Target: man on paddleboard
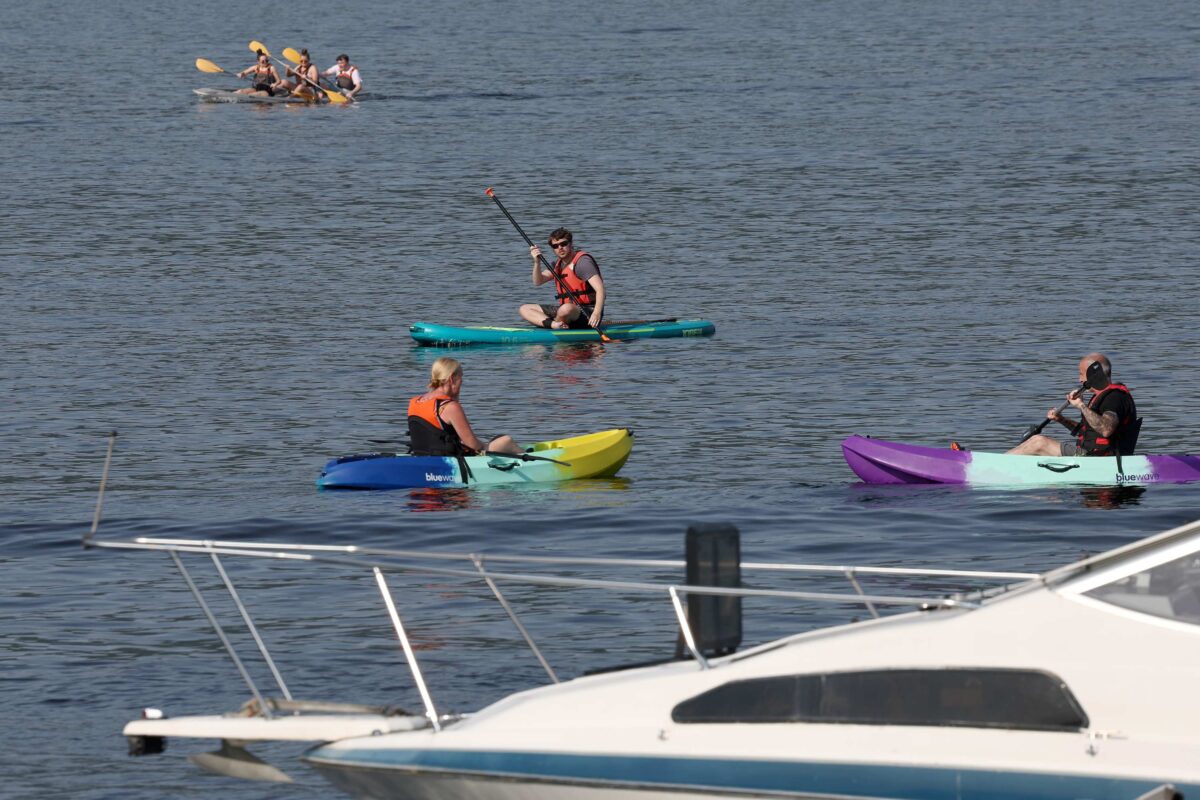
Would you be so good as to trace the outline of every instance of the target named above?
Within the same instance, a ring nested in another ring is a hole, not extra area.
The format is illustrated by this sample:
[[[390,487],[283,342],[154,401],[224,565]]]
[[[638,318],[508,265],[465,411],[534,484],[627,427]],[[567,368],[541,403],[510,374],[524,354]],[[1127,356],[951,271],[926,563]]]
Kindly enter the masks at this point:
[[[518,311],[524,320],[535,326],[556,329],[598,327],[602,322],[606,293],[597,261],[590,254],[574,248],[572,233],[561,226],[550,234],[548,242],[556,258],[551,272],[541,266],[542,252],[536,244],[530,246],[533,285],[537,286],[554,281],[558,304],[523,304]]]
[[[1103,353],[1093,352],[1080,359],[1078,367],[1079,381],[1088,385],[1074,390],[1065,399],[1081,412],[1082,419],[1077,423],[1064,417],[1057,407],[1047,412],[1047,418],[1058,422],[1070,430],[1074,440],[1065,444],[1042,434],[1034,435],[1007,453],[1019,455],[1062,456],[1108,456],[1117,455],[1124,436],[1137,418],[1136,406],[1128,387],[1111,381],[1112,368],[1109,360]],[[1100,376],[1089,379],[1088,369],[1097,362],[1102,370]],[[1082,395],[1087,388],[1093,391],[1090,401],[1084,402]]]

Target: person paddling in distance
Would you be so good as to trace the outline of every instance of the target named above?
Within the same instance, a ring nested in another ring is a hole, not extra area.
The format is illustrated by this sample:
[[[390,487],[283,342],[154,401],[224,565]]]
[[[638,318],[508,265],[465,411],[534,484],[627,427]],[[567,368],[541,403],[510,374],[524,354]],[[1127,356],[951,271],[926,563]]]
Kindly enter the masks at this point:
[[[335,65],[324,71],[322,76],[334,78],[332,84],[342,91],[347,97],[353,99],[362,89],[362,80],[361,75],[357,67],[351,64],[348,55],[342,54],[337,57]]]
[[[269,56],[262,50],[257,50],[257,63],[238,73],[240,79],[252,73],[253,86],[237,90],[237,93],[270,96],[274,96],[276,85],[281,84],[281,79],[275,67],[270,61]]]
[[[520,455],[524,450],[508,435],[498,436],[486,443],[475,434],[466,416],[459,399],[463,378],[463,368],[456,359],[442,356],[433,362],[428,392],[410,399],[408,409],[408,424],[410,440],[410,450],[413,455],[431,455],[459,457],[478,454],[485,451]]]
[[[299,63],[294,67],[287,67],[285,71],[285,79],[275,86],[276,91],[283,88],[289,91],[294,95],[304,96],[306,95],[315,96],[315,90],[318,85],[319,73],[316,66],[312,63],[307,49],[301,49]],[[295,75],[296,81],[286,80]]]
[[[1078,366],[1080,383],[1087,384],[1067,394],[1067,402],[1081,411],[1082,419],[1077,423],[1064,417],[1057,407],[1048,411],[1047,418],[1058,422],[1071,431],[1076,440],[1065,444],[1045,435],[1036,434],[1007,452],[1016,455],[1063,456],[1116,456],[1137,419],[1137,411],[1131,392],[1125,385],[1112,382],[1112,368],[1110,360],[1103,353],[1095,352],[1082,357]],[[1082,396],[1086,388],[1093,391],[1092,397],[1085,403]],[[1089,368],[1098,363],[1101,371],[1089,374]]]
[[[536,326],[555,329],[599,327],[602,321],[606,296],[605,286],[596,260],[589,254],[574,247],[572,232],[560,227],[549,234],[548,243],[557,257],[550,272],[541,266],[542,252],[536,244],[530,246],[533,285],[538,286],[553,281],[557,292],[558,305],[523,304],[518,311],[524,320]]]

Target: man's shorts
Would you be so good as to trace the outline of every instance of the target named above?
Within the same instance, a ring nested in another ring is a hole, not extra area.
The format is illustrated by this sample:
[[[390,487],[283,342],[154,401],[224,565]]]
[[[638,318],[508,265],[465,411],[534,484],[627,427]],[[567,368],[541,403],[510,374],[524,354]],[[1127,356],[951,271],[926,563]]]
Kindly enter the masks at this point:
[[[1089,454],[1075,441],[1064,443],[1060,443],[1060,455],[1066,457],[1085,456]]]
[[[568,327],[572,329],[583,329],[591,327],[588,321],[594,310],[594,306],[581,306],[581,314],[569,323]],[[558,312],[560,305],[541,304],[539,307],[546,316],[553,320]]]

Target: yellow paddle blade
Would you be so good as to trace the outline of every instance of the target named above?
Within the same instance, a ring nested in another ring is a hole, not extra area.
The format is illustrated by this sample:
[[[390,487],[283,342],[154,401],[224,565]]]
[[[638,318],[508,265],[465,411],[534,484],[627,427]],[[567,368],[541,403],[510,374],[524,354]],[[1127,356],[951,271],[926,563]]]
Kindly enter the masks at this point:
[[[282,51],[283,57],[295,63],[299,63],[301,58],[300,53],[293,48],[289,47],[285,47]]]
[[[261,42],[255,41],[251,41],[248,46],[251,52],[256,53],[260,50],[270,57],[271,55],[270,51]]]
[[[224,73],[225,71],[213,62],[207,59],[201,58],[197,58],[195,64],[196,68],[202,72],[211,73]]]
[[[335,92],[323,89],[327,97],[332,104],[344,104],[350,102],[346,96],[338,92]]]

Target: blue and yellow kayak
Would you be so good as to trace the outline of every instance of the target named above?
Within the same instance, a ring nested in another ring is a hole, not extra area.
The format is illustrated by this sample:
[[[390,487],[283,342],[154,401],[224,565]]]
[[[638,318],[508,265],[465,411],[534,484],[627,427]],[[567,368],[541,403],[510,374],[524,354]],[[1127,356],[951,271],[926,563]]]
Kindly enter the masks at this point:
[[[620,428],[563,439],[537,443],[527,448],[525,456],[495,455],[470,456],[462,459],[471,474],[464,476],[459,460],[451,457],[375,453],[334,458],[327,463],[317,481],[318,488],[370,490],[425,487],[452,488],[481,485],[508,485],[562,481],[584,478],[613,477],[624,464],[633,448],[632,430]]]
[[[417,321],[410,328],[411,335],[418,344],[428,346],[461,346],[477,344],[564,344],[601,341],[600,333],[593,328],[556,330],[532,327],[474,326],[458,327]],[[715,332],[715,324],[706,320],[667,319],[623,322],[602,325],[601,329],[605,335],[615,340],[631,340],[635,339],[712,336]]]

